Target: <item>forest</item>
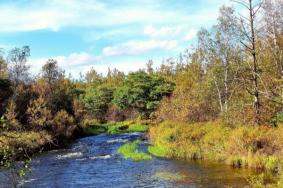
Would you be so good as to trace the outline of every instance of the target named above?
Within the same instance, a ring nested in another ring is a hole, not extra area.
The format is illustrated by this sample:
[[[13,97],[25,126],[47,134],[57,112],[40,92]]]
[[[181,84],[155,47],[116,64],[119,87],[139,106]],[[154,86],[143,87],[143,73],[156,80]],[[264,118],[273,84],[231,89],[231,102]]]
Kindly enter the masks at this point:
[[[156,69],[154,60],[148,60],[147,68],[127,74],[117,69],[109,69],[107,74],[103,75],[92,69],[78,79],[66,74],[58,65],[56,59],[49,59],[42,68],[38,75],[31,74],[27,63],[32,52],[29,46],[16,47],[9,51],[3,51],[0,60],[0,163],[5,168],[14,166],[15,161],[22,160],[24,166],[35,153],[62,147],[75,139],[89,135],[95,135],[111,124],[118,127],[120,132],[125,124],[135,125],[133,132],[137,129],[143,129],[142,125],[149,125],[148,135],[151,145],[148,149],[150,155],[181,160],[207,160],[230,165],[236,168],[247,168],[259,170],[264,174],[249,180],[256,187],[265,187],[265,173],[270,172],[273,176],[280,177],[283,164],[283,32],[283,1],[268,1],[258,4],[253,1],[239,1],[239,5],[244,8],[248,16],[242,16],[232,7],[223,6],[219,11],[217,22],[212,28],[203,28],[199,31],[196,44],[172,58],[167,58]],[[283,187],[283,178],[280,178],[269,187]],[[28,169],[22,168],[20,175],[27,173]]]

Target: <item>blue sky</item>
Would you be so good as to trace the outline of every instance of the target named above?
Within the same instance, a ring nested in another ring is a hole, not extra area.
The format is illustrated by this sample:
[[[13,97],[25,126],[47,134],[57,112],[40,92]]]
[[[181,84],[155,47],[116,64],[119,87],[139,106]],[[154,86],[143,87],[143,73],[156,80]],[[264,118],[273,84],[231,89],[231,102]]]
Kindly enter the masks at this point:
[[[6,50],[16,46],[30,45],[32,54],[28,62],[31,66],[32,73],[37,73],[48,58],[54,58],[58,60],[60,66],[65,69],[67,73],[71,73],[76,77],[80,72],[84,73],[93,67],[99,72],[105,73],[109,67],[118,69],[125,72],[132,71],[145,67],[146,61],[152,58],[156,65],[160,64],[163,58],[174,57],[194,43],[197,31],[202,27],[208,28],[216,22],[218,14],[218,9],[224,4],[229,4],[230,0],[0,0],[0,47]]]

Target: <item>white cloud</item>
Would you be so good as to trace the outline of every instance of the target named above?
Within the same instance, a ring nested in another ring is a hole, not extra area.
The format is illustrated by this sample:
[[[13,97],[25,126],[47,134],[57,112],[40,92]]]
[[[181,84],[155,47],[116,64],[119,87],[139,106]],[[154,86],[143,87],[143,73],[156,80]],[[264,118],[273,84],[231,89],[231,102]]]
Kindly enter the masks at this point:
[[[144,32],[145,34],[155,38],[164,37],[173,37],[180,34],[180,32],[184,29],[179,26],[178,27],[174,27],[164,26],[160,28],[156,28],[151,25],[150,26],[146,26],[144,29]]]
[[[158,1],[129,1],[128,4],[117,4],[113,5],[109,2],[94,0],[42,0],[38,1],[35,0],[31,1],[25,1],[21,6],[17,3],[4,4],[0,5],[0,10],[1,14],[0,21],[0,31],[4,32],[15,31],[31,31],[35,30],[48,29],[56,31],[63,27],[72,26],[90,27],[95,26],[101,27],[114,26],[133,23],[162,24],[166,23],[193,24],[197,23],[198,24],[205,24],[216,17],[215,11],[217,7],[213,6],[207,8],[207,10],[201,10],[191,14],[180,11],[164,9],[160,6],[164,4]],[[166,34],[177,32],[178,34],[178,28],[163,27],[158,30],[151,28],[147,28],[150,35]],[[222,0],[214,0],[219,3],[217,5],[225,2]]]
[[[179,43],[175,40],[149,40],[147,41],[131,41],[113,46],[109,46],[104,48],[103,51],[103,55],[107,56],[111,56],[130,55],[137,55],[142,54],[149,51],[156,50],[169,50],[175,48],[178,44]]]
[[[196,29],[190,29],[192,30],[188,30],[190,31],[185,35],[184,40],[187,41],[191,40],[195,37],[196,37],[198,30]]]
[[[108,68],[114,69],[115,68],[126,73],[133,71],[136,71],[140,69],[145,69],[147,61],[142,59],[135,59],[135,58],[115,60],[115,62],[111,60],[107,61],[101,59],[101,57],[94,56],[85,52],[80,53],[74,53],[67,56],[63,56],[51,57],[57,60],[59,67],[66,71],[67,76],[70,72],[75,78],[79,78],[79,73],[84,74],[93,68],[98,72],[103,74],[107,74]],[[42,67],[46,62],[50,58],[40,58],[36,59],[30,59],[27,64],[30,65],[32,74],[36,75],[40,72]]]
[[[91,54],[84,52],[80,52],[82,53],[73,53],[67,56],[59,56],[53,57],[51,58],[57,60],[58,64],[62,69],[66,70],[67,73],[71,73],[75,75],[76,75],[80,72],[83,71],[83,67],[87,66],[91,64],[97,64],[101,61],[101,57],[91,55]],[[30,59],[28,62],[28,66],[29,64],[31,68],[31,72],[34,74],[38,74],[43,66],[49,58],[40,58],[38,59]]]

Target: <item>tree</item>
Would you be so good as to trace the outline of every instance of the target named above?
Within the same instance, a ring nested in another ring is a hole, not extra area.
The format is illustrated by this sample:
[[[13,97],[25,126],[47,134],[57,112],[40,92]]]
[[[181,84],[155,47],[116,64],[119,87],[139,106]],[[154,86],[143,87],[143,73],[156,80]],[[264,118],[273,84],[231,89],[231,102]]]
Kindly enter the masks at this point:
[[[122,82],[125,78],[125,74],[117,69],[115,67],[112,71],[109,67],[108,72],[106,77],[102,79],[104,83],[111,87],[115,87],[122,83]]]
[[[109,87],[105,86],[101,85],[103,86],[98,86],[97,88],[93,89],[88,89],[83,97],[83,101],[87,110],[97,119],[101,121],[104,121],[104,117],[113,98],[113,89]]]
[[[102,75],[97,73],[98,72],[94,70],[96,69],[91,68],[91,70],[86,73],[85,78],[87,82],[87,83],[91,83],[93,85],[98,85],[102,83],[103,79]]]
[[[7,65],[2,55],[1,54],[1,49],[0,52],[0,79],[6,79],[8,75],[7,69]]]
[[[12,84],[10,80],[6,79],[0,79],[0,116],[2,116],[5,111],[7,105],[10,97],[13,95]]]
[[[230,101],[237,85],[235,84],[237,77],[238,72],[241,66],[241,49],[238,41],[241,39],[240,30],[240,26],[235,16],[233,8],[223,6],[220,10],[220,14],[218,18],[218,24],[213,26],[212,32],[208,32],[207,30],[203,29],[199,32],[199,47],[203,53],[204,57],[204,62],[206,69],[207,73],[211,78],[212,84],[217,94],[220,112],[225,114],[228,110]]]
[[[53,59],[49,59],[44,66],[43,66],[41,71],[42,77],[49,85],[53,84],[55,81],[60,79],[64,77],[64,73],[58,66],[58,65],[57,61]]]
[[[51,125],[51,121],[52,117],[51,112],[48,108],[47,106],[47,102],[45,100],[41,95],[39,98],[32,101],[30,103],[27,110],[28,117],[30,125],[34,126],[33,127],[33,128],[38,129],[46,128]]]
[[[118,106],[123,109],[132,108],[138,110],[140,114],[144,117],[148,117],[157,107],[161,99],[165,96],[170,96],[174,89],[174,83],[168,81],[161,77],[157,75],[149,75],[143,71],[139,71],[134,73],[130,73],[127,78],[122,85],[115,90],[113,102]]]
[[[261,106],[260,101],[260,90],[259,86],[260,72],[258,59],[257,38],[256,31],[257,33],[256,24],[256,18],[258,14],[258,12],[261,8],[263,4],[264,3],[260,0],[261,1],[251,0],[234,0],[240,4],[244,7],[245,7],[248,12],[249,16],[247,17],[241,16],[242,31],[246,39],[245,41],[241,41],[241,42],[244,46],[245,47],[248,54],[250,55],[251,59],[250,71],[251,71],[252,88],[251,90],[247,88],[248,92],[254,97],[254,106],[255,116],[254,120],[255,124],[259,125],[261,120],[260,109]],[[247,60],[248,63],[250,60]]]
[[[30,55],[30,49],[28,46],[24,46],[21,48],[15,48],[9,51],[7,59],[8,63],[10,64],[9,69],[9,73],[10,79],[16,84],[14,85],[18,85],[21,83],[25,83],[29,81],[30,80],[29,73],[29,68],[30,68],[27,64],[27,59]]]
[[[20,124],[18,120],[17,119],[17,115],[18,115],[16,111],[16,103],[15,105],[14,101],[10,101],[7,108],[5,113],[4,116],[7,121],[8,129],[12,130],[16,130],[20,128]]]
[[[154,72],[153,65],[153,63],[154,65],[153,60],[149,60],[146,65],[146,72],[149,74],[153,74]]]
[[[274,72],[270,74],[274,74],[275,73],[278,83],[276,88],[273,84],[270,84],[274,87],[270,87],[271,92],[268,93],[268,96],[272,96],[274,99],[276,96],[280,96],[280,100],[275,100],[283,105],[283,1],[270,0],[264,2],[263,8],[264,12],[264,23],[265,21],[264,33],[263,35],[265,38],[263,49],[266,51],[265,57],[272,56],[268,61],[273,65],[270,69]]]

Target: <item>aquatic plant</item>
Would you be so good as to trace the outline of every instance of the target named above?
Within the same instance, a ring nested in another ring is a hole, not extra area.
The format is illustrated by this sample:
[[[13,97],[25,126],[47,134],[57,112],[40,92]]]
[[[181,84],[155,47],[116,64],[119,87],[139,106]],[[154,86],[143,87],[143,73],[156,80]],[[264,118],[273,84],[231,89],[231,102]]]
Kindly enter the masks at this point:
[[[127,143],[123,145],[118,149],[118,153],[122,155],[125,159],[130,159],[136,161],[147,160],[151,160],[152,158],[149,154],[142,152],[138,151],[137,147],[140,142],[141,141],[136,141],[128,143]]]

